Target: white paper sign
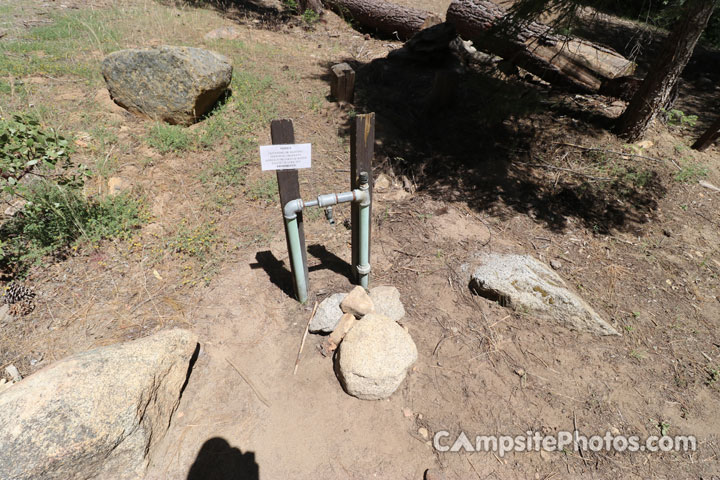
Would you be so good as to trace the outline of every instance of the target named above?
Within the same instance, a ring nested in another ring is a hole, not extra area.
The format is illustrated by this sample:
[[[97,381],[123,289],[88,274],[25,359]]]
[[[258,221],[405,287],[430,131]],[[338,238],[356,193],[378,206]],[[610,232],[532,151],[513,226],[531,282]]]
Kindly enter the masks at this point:
[[[311,143],[304,144],[284,144],[260,146],[260,151],[262,170],[277,170],[290,169],[311,168]]]

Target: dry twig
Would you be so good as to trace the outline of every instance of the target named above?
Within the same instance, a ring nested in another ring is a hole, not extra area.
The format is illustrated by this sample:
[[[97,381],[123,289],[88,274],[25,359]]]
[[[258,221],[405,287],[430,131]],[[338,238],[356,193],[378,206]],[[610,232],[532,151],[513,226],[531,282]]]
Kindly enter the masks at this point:
[[[228,359],[226,358],[227,363],[233,368],[248,385],[255,394],[266,407],[270,408],[270,405],[266,398],[262,395],[248,378]]]
[[[308,332],[310,323],[314,317],[318,306],[318,302],[316,301],[313,308],[312,312],[306,325],[297,356],[294,368],[293,374],[294,376],[297,372],[301,355]]]

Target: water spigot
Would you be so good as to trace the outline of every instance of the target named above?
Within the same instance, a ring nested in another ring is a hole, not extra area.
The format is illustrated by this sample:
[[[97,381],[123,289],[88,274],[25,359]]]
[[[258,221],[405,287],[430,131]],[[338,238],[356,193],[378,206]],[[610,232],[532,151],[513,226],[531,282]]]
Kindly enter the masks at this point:
[[[333,209],[330,205],[329,207],[325,208],[325,216],[330,225],[335,225],[335,222],[333,213]]]

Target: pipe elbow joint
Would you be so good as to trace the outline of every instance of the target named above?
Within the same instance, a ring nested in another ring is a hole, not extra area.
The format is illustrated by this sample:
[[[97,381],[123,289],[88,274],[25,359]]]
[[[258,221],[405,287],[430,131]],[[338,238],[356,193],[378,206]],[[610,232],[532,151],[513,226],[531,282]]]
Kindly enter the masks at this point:
[[[283,208],[283,215],[286,220],[291,220],[296,218],[298,212],[302,211],[304,205],[302,199],[299,198],[294,200],[287,202]]]
[[[355,201],[361,206],[369,206],[371,202],[370,197],[370,193],[368,188],[362,188],[353,190],[354,203]]]

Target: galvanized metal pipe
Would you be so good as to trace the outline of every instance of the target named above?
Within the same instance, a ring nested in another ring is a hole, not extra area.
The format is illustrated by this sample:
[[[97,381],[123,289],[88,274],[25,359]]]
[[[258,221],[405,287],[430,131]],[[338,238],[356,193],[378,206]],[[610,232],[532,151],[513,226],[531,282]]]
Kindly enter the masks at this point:
[[[370,232],[370,209],[371,201],[369,189],[368,175],[365,171],[360,174],[360,189],[361,195],[359,195],[359,217],[358,238],[359,242],[358,251],[358,259],[359,263],[356,267],[358,275],[358,281],[363,288],[368,289],[370,269],[369,258]]]
[[[304,274],[304,266],[300,244],[297,220],[297,214],[307,207],[315,206],[327,207],[341,203],[354,202],[360,205],[359,236],[359,263],[356,267],[360,285],[368,289],[370,268],[369,261],[369,253],[370,199],[369,186],[366,177],[361,177],[360,188],[348,192],[319,195],[317,199],[305,202],[299,198],[287,202],[283,208],[283,214],[287,228],[290,260],[294,274],[298,300],[302,303],[307,302],[307,287]]]
[[[285,220],[287,227],[288,237],[290,248],[289,254],[295,279],[298,301],[304,304],[307,300],[307,289],[302,254],[300,246],[299,231],[297,221],[297,214],[290,219],[286,218]]]

